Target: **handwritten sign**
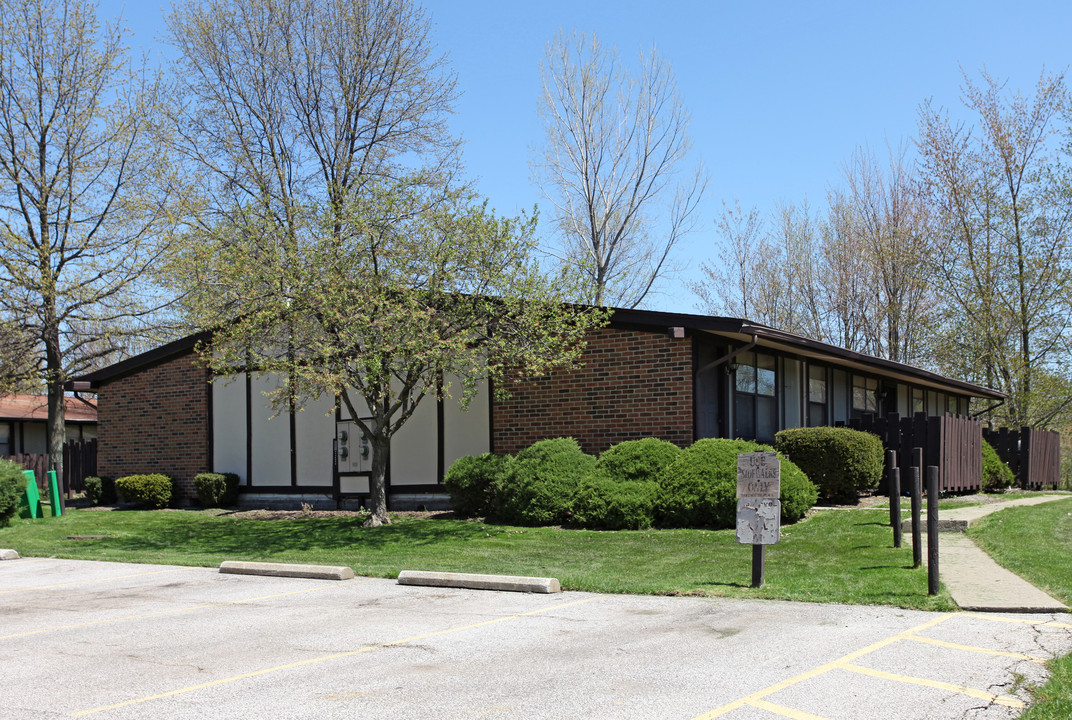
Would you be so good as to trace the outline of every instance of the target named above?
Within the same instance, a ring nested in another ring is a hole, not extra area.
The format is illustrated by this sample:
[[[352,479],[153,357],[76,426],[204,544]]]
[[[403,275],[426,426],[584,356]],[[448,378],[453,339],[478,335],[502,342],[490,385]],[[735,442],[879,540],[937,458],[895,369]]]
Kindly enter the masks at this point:
[[[780,495],[780,472],[781,466],[777,454],[773,452],[757,452],[753,453],[740,453],[737,457],[737,499],[748,498],[769,498],[778,499]]]

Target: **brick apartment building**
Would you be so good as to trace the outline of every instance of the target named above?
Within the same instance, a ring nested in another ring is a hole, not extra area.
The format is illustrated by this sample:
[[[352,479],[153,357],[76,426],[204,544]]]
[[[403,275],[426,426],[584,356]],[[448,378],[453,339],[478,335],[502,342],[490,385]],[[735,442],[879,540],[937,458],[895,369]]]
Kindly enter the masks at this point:
[[[394,438],[388,473],[388,495],[394,505],[442,494],[442,474],[457,457],[486,452],[513,453],[544,437],[573,436],[587,452],[597,453],[622,440],[655,436],[685,447],[701,437],[735,437],[770,441],[777,430],[788,427],[840,424],[868,413],[967,414],[970,399],[1002,400],[1002,393],[901,364],[868,356],[739,319],[634,310],[616,310],[608,326],[592,334],[579,369],[517,384],[507,400],[496,400],[485,386],[465,412],[453,401],[425,401]],[[334,397],[310,402],[302,412],[273,415],[261,393],[274,387],[272,377],[242,374],[213,379],[198,362],[194,347],[201,336],[190,336],[79,378],[77,387],[98,393],[99,473],[115,477],[136,472],[163,472],[177,478],[192,498],[192,477],[207,470],[238,473],[244,494],[312,498],[324,503],[361,499],[367,495],[370,464],[350,418],[335,408]]]

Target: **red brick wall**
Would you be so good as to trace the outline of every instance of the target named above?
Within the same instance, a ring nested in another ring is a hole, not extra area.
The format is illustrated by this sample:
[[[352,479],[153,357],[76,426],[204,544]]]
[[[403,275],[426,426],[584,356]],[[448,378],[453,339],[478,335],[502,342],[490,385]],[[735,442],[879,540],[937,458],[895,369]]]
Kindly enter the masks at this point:
[[[194,364],[195,354],[189,353],[109,382],[98,390],[98,426],[99,430],[98,473],[114,478],[134,474],[160,472],[175,478],[183,489],[186,498],[195,498],[193,476],[211,470],[209,408],[206,369]]]
[[[591,338],[583,357],[583,368],[569,372],[560,372],[510,388],[511,398],[493,403],[493,452],[513,454],[540,439],[564,436],[574,437],[586,452],[597,453],[620,441],[654,436],[685,447],[693,442],[692,338],[672,339],[667,334],[605,328]]]

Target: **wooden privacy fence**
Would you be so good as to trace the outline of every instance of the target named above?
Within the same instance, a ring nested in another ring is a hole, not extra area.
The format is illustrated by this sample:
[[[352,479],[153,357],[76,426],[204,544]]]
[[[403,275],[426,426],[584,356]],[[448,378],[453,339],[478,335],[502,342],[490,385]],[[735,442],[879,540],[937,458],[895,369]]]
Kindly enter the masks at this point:
[[[919,446],[923,451],[923,467],[936,465],[939,469],[939,492],[975,491],[981,489],[981,456],[983,424],[977,420],[961,415],[927,416],[921,412],[911,417],[902,417],[895,412],[882,417],[866,413],[862,419],[851,420],[848,427],[873,433],[881,439],[886,449],[896,451],[904,489],[913,460],[911,449]]]
[[[985,438],[995,449],[1000,458],[1007,464],[1016,476],[1021,487],[1036,489],[1044,487],[1056,487],[1060,479],[1060,433],[1023,427],[1019,431],[1003,428],[994,430],[984,429],[983,433]]]
[[[68,494],[85,491],[84,478],[97,475],[97,439],[88,440],[68,440],[63,447],[63,476],[59,479],[64,492]],[[34,471],[39,489],[47,495],[48,490],[47,477],[49,463],[48,454],[16,454],[3,456],[3,458],[17,463],[29,470]]]

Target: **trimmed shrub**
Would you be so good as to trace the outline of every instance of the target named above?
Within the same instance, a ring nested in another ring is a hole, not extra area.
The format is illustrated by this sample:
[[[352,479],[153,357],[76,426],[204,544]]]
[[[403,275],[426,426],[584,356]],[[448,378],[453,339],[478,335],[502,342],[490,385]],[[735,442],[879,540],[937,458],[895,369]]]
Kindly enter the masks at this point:
[[[598,470],[582,479],[578,485],[572,501],[573,522],[580,526],[591,529],[617,530],[622,529],[636,530],[649,528],[653,523],[654,504],[658,494],[657,482],[614,479]]]
[[[488,516],[494,512],[496,492],[502,481],[510,461],[510,457],[486,453],[478,456],[468,456],[457,459],[449,468],[444,479],[444,484],[451,498],[451,506],[456,514],[466,517]]]
[[[0,527],[7,527],[18,510],[19,501],[26,487],[26,482],[23,478],[24,468],[19,464],[9,461],[0,459]]]
[[[239,476],[233,473],[202,473],[194,476],[194,484],[200,506],[208,508],[233,506],[238,501]]]
[[[982,488],[985,492],[1000,492],[1014,484],[1015,476],[1011,469],[1003,462],[997,452],[989,442],[983,439],[982,448],[982,476],[981,480]]]
[[[855,502],[861,493],[876,489],[882,477],[884,458],[884,450],[881,440],[873,434],[847,428],[811,427],[782,430],[775,435],[775,447],[777,451],[789,457],[817,487],[821,496],[830,500]]]
[[[682,451],[679,447],[667,441],[650,437],[644,439],[624,441],[611,447],[599,456],[596,467],[608,478],[619,481],[641,481],[656,482],[663,469],[679,457]]]
[[[496,514],[502,520],[510,523],[530,525],[551,525],[569,522],[572,516],[571,503],[580,480],[593,470],[597,458],[584,453],[574,438],[556,438],[539,441],[518,453],[508,467],[496,496]]]
[[[656,518],[661,525],[671,527],[693,527],[708,526],[717,528],[732,527],[736,525],[736,498],[737,454],[744,452],[771,451],[771,447],[747,441],[720,439],[703,439],[696,442],[659,475],[659,493],[655,508]],[[817,489],[796,465],[783,457],[781,461],[781,489],[780,496],[783,522],[798,521],[817,500]]]
[[[174,482],[169,476],[162,474],[147,474],[143,475],[133,475],[119,478],[114,482],[119,495],[124,501],[155,509],[166,507],[172,499]]]
[[[88,476],[84,478],[85,496],[90,503],[95,506],[100,505],[103,494],[103,487],[102,478],[95,476]]]

